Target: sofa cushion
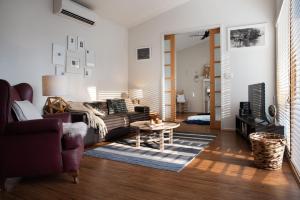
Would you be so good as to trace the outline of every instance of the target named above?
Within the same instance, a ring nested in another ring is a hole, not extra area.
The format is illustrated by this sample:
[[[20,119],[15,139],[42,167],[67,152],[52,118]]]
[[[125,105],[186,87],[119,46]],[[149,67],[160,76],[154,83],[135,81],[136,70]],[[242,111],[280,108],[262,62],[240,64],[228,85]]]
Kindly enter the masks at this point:
[[[109,110],[109,114],[118,113],[126,113],[128,112],[125,101],[124,99],[109,99],[111,100],[107,100],[107,102]]]
[[[127,116],[130,124],[131,123],[137,121],[142,121],[149,120],[149,115],[147,113],[135,112],[129,112],[128,114],[127,112]]]
[[[124,113],[114,113],[116,114],[107,115],[107,116],[103,118],[103,120],[106,125],[108,131],[109,131],[116,128],[124,127],[128,127],[129,125],[129,121],[127,115]]]
[[[85,106],[90,107],[91,107],[99,112],[99,115],[102,117],[108,115],[109,113],[107,105],[107,102],[97,101],[99,102],[88,102],[84,103]]]
[[[109,99],[108,99],[107,102],[108,114],[110,115],[116,113],[114,112],[113,101]]]

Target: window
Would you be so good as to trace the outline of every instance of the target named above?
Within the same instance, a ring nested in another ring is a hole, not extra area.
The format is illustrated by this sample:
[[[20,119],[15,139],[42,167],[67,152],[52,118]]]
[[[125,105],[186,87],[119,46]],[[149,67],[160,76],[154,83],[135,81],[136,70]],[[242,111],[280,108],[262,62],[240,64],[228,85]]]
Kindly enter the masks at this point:
[[[284,0],[276,26],[277,36],[277,47],[276,88],[277,94],[278,116],[278,120],[280,124],[285,126],[285,135],[287,139],[287,147],[291,162],[299,178],[300,166],[300,0]]]
[[[300,172],[300,0],[291,0],[291,9],[290,20],[291,32],[290,36],[291,40],[291,46],[290,50],[291,54],[290,56],[291,66],[291,160],[295,168]]]
[[[289,4],[289,0],[284,0],[280,13],[276,26],[277,38],[277,55],[276,78],[276,94],[277,98],[278,118],[278,122],[285,127],[285,136],[287,139],[287,147],[290,152],[290,29],[289,16],[290,14],[289,9],[290,5]]]

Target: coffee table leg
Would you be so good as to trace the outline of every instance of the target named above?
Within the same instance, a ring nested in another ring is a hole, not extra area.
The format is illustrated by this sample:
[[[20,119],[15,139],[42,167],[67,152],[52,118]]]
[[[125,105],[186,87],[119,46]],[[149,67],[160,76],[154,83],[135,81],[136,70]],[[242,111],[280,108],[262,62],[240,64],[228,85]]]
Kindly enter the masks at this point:
[[[173,144],[173,129],[170,129],[169,138],[169,144]]]
[[[159,130],[160,144],[160,150],[163,151],[164,149],[164,132],[162,129],[160,132]]]
[[[139,148],[140,146],[140,130],[141,129],[137,128],[136,133],[136,147]]]

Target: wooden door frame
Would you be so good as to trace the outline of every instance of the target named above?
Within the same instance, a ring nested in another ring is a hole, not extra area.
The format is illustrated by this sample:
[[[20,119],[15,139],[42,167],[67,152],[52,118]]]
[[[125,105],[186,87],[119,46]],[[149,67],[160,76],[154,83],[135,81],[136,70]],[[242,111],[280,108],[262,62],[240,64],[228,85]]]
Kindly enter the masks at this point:
[[[176,52],[175,35],[176,34],[169,34],[171,35],[166,35],[164,36],[164,40],[170,40],[170,52],[165,52],[164,50],[164,54],[166,53],[170,53],[170,65],[168,65],[170,68],[171,72],[171,76],[169,80],[170,80],[171,84],[171,89],[170,91],[166,91],[165,89],[165,93],[170,93],[171,97],[170,108],[171,106],[171,119],[168,120],[171,121],[175,121],[176,119],[176,80],[175,76],[176,70],[175,64],[176,66],[175,56]],[[167,79],[165,76],[164,81],[168,80]],[[167,65],[164,65],[164,67],[167,67]],[[166,107],[166,104],[165,105]]]
[[[205,29],[214,29],[219,28],[220,30],[220,37],[221,51],[220,55],[222,60],[226,50],[225,45],[223,45],[223,39],[227,39],[226,35],[227,33],[225,26],[221,24],[218,24],[214,25],[201,26],[186,28],[182,29],[178,29],[167,31],[161,33],[161,75],[161,90],[160,94],[161,96],[160,107],[160,111],[163,121],[164,119],[163,112],[165,108],[164,107],[164,81],[165,77],[164,76],[164,48],[165,50],[164,41],[165,35],[170,35],[174,34],[174,35],[178,34],[182,34],[190,32],[193,32]],[[221,74],[223,74],[224,67],[223,66],[223,62],[221,62]],[[221,107],[223,107],[222,102],[221,103]],[[175,71],[176,69],[176,63],[175,65]],[[175,90],[176,88],[176,82],[175,84]],[[221,93],[221,97],[222,99],[222,95]],[[176,54],[175,57],[176,59]]]
[[[211,37],[214,36],[216,34],[220,33],[221,35],[221,31],[220,28],[216,28],[214,29],[210,29],[210,39],[209,37],[210,41],[210,128],[213,129],[221,129],[221,119],[220,121],[216,121],[215,119],[216,115],[215,110],[216,110],[215,105],[215,93],[216,95],[215,86],[215,64],[217,63],[215,60],[215,48],[219,48],[221,52],[221,48],[222,45],[220,41],[220,46],[218,47],[215,44],[215,37]],[[221,87],[221,91],[219,91],[221,94],[221,99],[222,97],[222,84]],[[220,65],[222,64],[221,60],[222,60],[220,57]],[[221,108],[222,110],[222,106],[221,104]]]

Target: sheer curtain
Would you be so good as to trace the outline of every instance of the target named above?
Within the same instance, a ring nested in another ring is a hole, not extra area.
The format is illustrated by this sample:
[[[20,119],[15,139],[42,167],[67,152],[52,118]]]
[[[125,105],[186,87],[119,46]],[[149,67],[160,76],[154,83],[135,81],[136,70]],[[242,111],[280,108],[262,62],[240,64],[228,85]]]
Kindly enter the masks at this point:
[[[289,21],[290,11],[289,13],[290,7],[290,0],[284,0],[277,22],[276,26],[277,44],[277,55],[276,78],[276,90],[277,102],[278,114],[277,118],[279,123],[285,127],[285,135],[287,139],[287,147],[289,152],[290,150],[290,92],[290,25]]]
[[[300,0],[291,0],[290,18],[291,36],[291,76],[291,160],[299,175],[300,169]]]
[[[300,0],[284,0],[276,26],[277,36],[277,51],[276,82],[278,113],[278,120],[280,124],[285,126],[285,135],[287,139],[287,147],[291,162],[299,179],[300,165]]]

